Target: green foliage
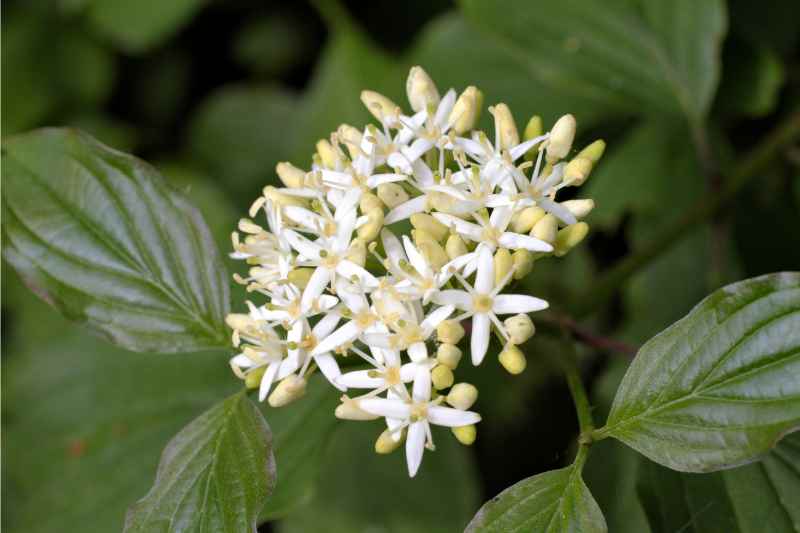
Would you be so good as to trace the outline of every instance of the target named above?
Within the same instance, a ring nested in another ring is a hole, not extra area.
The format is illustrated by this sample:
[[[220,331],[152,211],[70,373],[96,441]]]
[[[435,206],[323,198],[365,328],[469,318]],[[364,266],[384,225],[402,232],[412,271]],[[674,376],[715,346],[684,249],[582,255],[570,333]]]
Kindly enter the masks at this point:
[[[705,299],[691,313],[644,345],[629,369],[619,388],[606,426],[599,433],[617,438],[654,461],[680,471],[697,472],[716,470],[751,461],[768,451],[783,434],[800,426],[800,383],[797,379],[800,338],[800,273],[785,273],[760,277],[727,286]]]
[[[130,350],[167,352],[188,351],[227,346],[227,336],[223,320],[229,308],[228,277],[201,214],[178,193],[167,186],[155,169],[135,158],[109,149],[84,134],[69,130],[49,129],[10,138],[3,144],[3,234],[6,245],[2,253],[36,293],[73,320],[86,324],[91,330]]]

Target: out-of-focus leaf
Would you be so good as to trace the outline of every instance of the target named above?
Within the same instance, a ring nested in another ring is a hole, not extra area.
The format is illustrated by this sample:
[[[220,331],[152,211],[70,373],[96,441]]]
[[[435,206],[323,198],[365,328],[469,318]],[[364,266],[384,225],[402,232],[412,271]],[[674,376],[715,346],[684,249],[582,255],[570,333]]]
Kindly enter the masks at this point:
[[[91,330],[128,349],[166,352],[189,351],[228,346],[224,317],[229,309],[229,280],[201,214],[179,194],[167,186],[154,168],[133,157],[107,148],[85,134],[72,130],[47,129],[9,138],[3,144],[3,256],[18,270],[32,289],[67,316],[88,326]]]
[[[274,487],[276,475],[272,444],[272,433],[258,409],[242,390],[217,404],[192,421],[170,440],[163,452],[154,484],[148,494],[131,507],[126,516],[124,532],[178,531],[182,530],[204,532],[256,532],[258,514]]]
[[[217,179],[221,187],[230,188],[252,199],[259,194],[264,185],[278,183],[274,171],[276,163],[287,158],[292,149],[292,139],[297,126],[296,99],[288,92],[269,87],[228,86],[221,89],[212,95],[200,108],[190,128],[189,148],[194,158],[204,166],[210,175]],[[307,147],[309,154],[313,151],[313,144]]]
[[[598,533],[607,531],[607,525],[600,509],[582,479],[580,469],[573,465],[568,467],[536,475],[521,481],[505,490],[493,498],[482,507],[464,531],[470,533],[499,532],[497,533],[536,531],[545,531],[549,533],[570,532]]]
[[[294,512],[280,524],[280,532],[285,533],[320,531],[335,533],[377,530],[394,533],[410,533],[420,531],[433,533],[458,531],[467,523],[477,506],[478,498],[474,471],[470,463],[468,450],[464,449],[447,430],[434,433],[436,452],[426,452],[421,469],[415,478],[408,479],[403,447],[388,456],[376,455],[373,450],[373,441],[386,426],[375,422],[347,422],[337,431],[329,449],[324,455],[319,488],[307,507]]]
[[[724,70],[718,98],[715,104],[715,110],[730,116],[740,116],[759,117],[769,114],[777,104],[780,90],[785,80],[784,68],[780,58],[776,52],[766,46],[730,38],[726,44],[723,56],[723,64],[731,66]]]
[[[247,21],[237,34],[233,45],[235,58],[242,65],[260,75],[281,75],[302,61],[310,51],[311,37],[308,25],[294,17],[277,13],[271,15]]]
[[[90,0],[87,8],[89,21],[101,32],[106,35],[125,52],[135,54],[144,52],[160,44],[181,28],[204,4],[206,0],[172,0],[168,2],[157,0],[139,0],[131,2],[124,0]]]
[[[797,3],[793,0],[766,0],[759,2],[753,2],[749,0],[730,0],[729,5],[731,24],[732,30],[748,38],[751,42],[768,45],[780,54],[785,55],[791,53],[797,45],[800,39],[800,19],[797,15]]]
[[[780,273],[751,279],[727,286],[713,293],[682,319],[643,346],[622,381],[605,427],[600,432],[617,438],[654,461],[677,470],[692,472],[712,471],[752,461],[768,451],[782,435],[800,426],[800,362],[800,273]]]
[[[641,0],[634,2],[591,0],[567,0],[556,2],[534,2],[515,0],[498,9],[496,5],[478,0],[464,0],[462,4],[468,19],[516,58],[518,69],[526,69],[545,89],[588,100],[609,113],[620,114],[659,113],[682,113],[694,122],[701,120],[707,113],[718,82],[720,46],[726,30],[726,14],[723,2],[717,0],[698,3],[692,0],[664,2],[657,0]]]

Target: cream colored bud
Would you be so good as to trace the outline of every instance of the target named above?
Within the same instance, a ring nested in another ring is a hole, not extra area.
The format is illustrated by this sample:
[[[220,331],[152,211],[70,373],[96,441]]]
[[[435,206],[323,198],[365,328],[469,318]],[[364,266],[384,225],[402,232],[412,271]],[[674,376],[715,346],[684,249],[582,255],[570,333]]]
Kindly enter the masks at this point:
[[[324,167],[332,169],[338,167],[341,160],[341,155],[327,139],[322,139],[317,142],[316,147],[317,152]]]
[[[312,274],[313,274],[314,270],[313,268],[295,268],[289,272],[288,276],[288,280],[297,287],[301,289],[305,289]]]
[[[580,186],[585,182],[591,172],[593,165],[592,161],[584,157],[576,157],[569,162],[566,167],[564,172],[563,183],[575,186]]]
[[[252,221],[244,218],[239,220],[238,229],[244,233],[256,235],[265,231],[259,226]]]
[[[425,231],[433,237],[436,242],[442,242],[449,233],[448,228],[431,215],[423,213],[416,213],[410,216],[410,222],[414,228]]]
[[[378,186],[377,190],[377,194],[380,199],[388,208],[392,209],[401,204],[409,200],[409,195],[403,188],[403,187],[396,183],[385,183]]]
[[[499,137],[500,145],[501,149],[507,150],[519,144],[519,136],[518,131],[509,107],[504,102],[490,108],[490,112],[493,114],[495,121],[495,127],[496,133]]]
[[[249,389],[254,389],[259,388],[263,376],[266,370],[266,366],[261,366],[263,367],[258,367],[252,370],[245,375],[245,386]]]
[[[443,343],[438,346],[436,357],[437,361],[442,365],[446,366],[452,370],[456,369],[462,357],[462,352],[458,347],[453,344],[447,343]]]
[[[546,211],[538,206],[533,206],[522,209],[513,215],[510,223],[512,231],[518,233],[528,233],[539,220],[546,215]]]
[[[252,324],[252,320],[249,315],[236,313],[232,313],[227,315],[225,319],[226,323],[231,329],[236,330],[244,330]]]
[[[384,213],[382,209],[378,208],[372,208],[364,214],[367,216],[368,221],[357,229],[358,238],[365,242],[370,242],[376,239],[383,227],[384,223]]]
[[[549,243],[555,242],[558,229],[558,222],[555,216],[551,214],[547,214],[539,220],[534,226],[531,232],[532,236]]]
[[[476,439],[476,429],[475,425],[466,425],[468,426],[463,426],[451,428],[452,433],[461,444],[468,446],[473,444]]]
[[[405,429],[398,431],[401,436],[402,437],[395,440],[392,435],[388,429],[382,432],[375,443],[375,452],[379,454],[389,454],[396,450],[402,443],[405,433]]]
[[[375,118],[382,122],[387,121],[392,124],[400,113],[400,107],[383,95],[374,91],[365,90],[361,92],[361,101]]]
[[[443,320],[437,327],[437,339],[441,342],[453,345],[457,345],[465,335],[465,331],[460,322],[452,320]]]
[[[456,135],[461,135],[473,129],[479,118],[483,104],[483,93],[474,86],[468,86],[461,94],[457,100],[449,116],[448,121]]]
[[[421,66],[415,66],[410,69],[406,84],[406,91],[410,106],[416,112],[426,110],[430,106],[434,107],[438,106],[440,100],[440,96],[437,88],[434,82]]]
[[[577,199],[573,200],[568,200],[561,203],[560,205],[568,209],[570,213],[578,219],[584,218],[586,216],[595,208],[595,202],[591,199]]]
[[[447,396],[446,401],[452,406],[461,410],[467,410],[476,402],[478,395],[478,390],[474,385],[467,383],[459,383],[454,385]]]
[[[454,381],[453,370],[446,365],[440,364],[433,368],[431,372],[431,381],[435,389],[440,390],[450,387]]]
[[[306,172],[296,167],[288,162],[281,162],[276,165],[276,172],[285,186],[289,188],[301,188],[304,184]]]
[[[455,234],[451,234],[447,239],[445,246],[445,250],[447,254],[450,259],[454,259],[468,253],[468,250],[463,240],[459,235]]]
[[[412,229],[411,232],[412,238],[415,244],[418,246],[423,243],[429,242],[433,243],[437,243],[436,239],[432,235],[426,231],[419,229]]]
[[[593,142],[583,149],[579,153],[577,157],[583,157],[588,159],[596,164],[600,159],[604,153],[606,145],[604,140],[600,139]]]
[[[527,362],[525,357],[521,350],[516,345],[509,343],[505,347],[500,353],[498,358],[502,366],[510,373],[514,375],[519,374],[526,368]]]
[[[365,242],[361,238],[357,238],[352,241],[349,249],[345,255],[346,259],[362,267],[366,265],[367,249]]]
[[[263,189],[263,194],[268,200],[272,201],[275,205],[282,206],[292,205],[306,207],[307,204],[301,198],[281,193],[276,187],[268,186]]]
[[[525,342],[535,334],[535,327],[530,317],[526,314],[518,314],[508,318],[504,321],[504,325],[509,335],[509,341],[516,345],[519,345]]]
[[[588,224],[584,222],[578,222],[562,229],[558,232],[554,247],[556,256],[560,257],[566,254],[571,249],[578,245],[586,236],[588,234],[589,228]]]
[[[350,125],[346,124],[341,124],[337,130],[337,135],[339,139],[347,148],[351,158],[354,159],[359,155],[360,146],[362,141],[362,132]]]
[[[354,400],[344,395],[341,399],[342,403],[336,407],[334,414],[338,419],[359,421],[374,420],[380,418],[380,417],[367,412],[360,408],[358,400]]]
[[[515,271],[513,276],[515,280],[520,280],[529,274],[532,270],[535,259],[534,254],[528,250],[524,249],[520,249],[515,251],[512,255],[514,262]]]
[[[417,246],[422,254],[425,258],[435,270],[441,269],[449,260],[449,259],[443,247],[438,242],[432,241],[418,243]]]
[[[383,209],[384,205],[382,201],[374,194],[370,192],[364,192],[361,197],[359,205],[362,213],[366,213],[370,210],[375,209]]]
[[[567,156],[572,146],[576,130],[576,121],[574,115],[568,114],[558,119],[550,132],[547,148],[547,161],[554,162]]]
[[[524,133],[524,140],[528,141],[541,136],[543,133],[543,123],[541,117],[537,115],[533,115],[528,122],[525,128]]]
[[[513,260],[511,252],[507,249],[503,248],[498,248],[494,256],[495,287],[498,287],[506,278],[513,266]]]
[[[306,389],[306,380],[296,375],[292,374],[280,381],[268,398],[269,405],[273,407],[279,407],[284,406],[304,396]]]

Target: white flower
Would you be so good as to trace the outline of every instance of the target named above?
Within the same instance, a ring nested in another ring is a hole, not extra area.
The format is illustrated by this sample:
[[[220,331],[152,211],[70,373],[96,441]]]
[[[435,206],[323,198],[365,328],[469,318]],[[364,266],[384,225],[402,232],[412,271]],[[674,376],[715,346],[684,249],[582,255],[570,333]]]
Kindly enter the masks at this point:
[[[479,214],[475,214],[474,218],[479,224],[469,222],[459,217],[443,213],[433,213],[435,218],[468,240],[481,243],[493,250],[498,247],[513,249],[525,249],[536,252],[553,252],[553,246],[546,242],[531,236],[506,231],[513,215],[512,207],[503,206],[494,209],[488,219]]]
[[[287,360],[292,362],[288,365],[297,368],[303,367],[299,374],[303,376],[312,359],[326,378],[332,385],[342,390],[347,390],[338,380],[341,374],[339,367],[333,354],[328,351],[313,353],[314,348],[319,344],[320,339],[324,339],[334,330],[340,319],[339,314],[331,313],[325,316],[311,328],[307,319],[296,321],[287,334],[287,341],[288,355]]]
[[[406,350],[412,362],[423,363],[428,357],[426,342],[436,329],[439,324],[450,316],[455,309],[454,305],[445,305],[432,311],[420,322],[415,311],[407,313],[388,324],[395,333],[367,333],[363,335],[364,342],[370,345],[374,345],[384,348]]]

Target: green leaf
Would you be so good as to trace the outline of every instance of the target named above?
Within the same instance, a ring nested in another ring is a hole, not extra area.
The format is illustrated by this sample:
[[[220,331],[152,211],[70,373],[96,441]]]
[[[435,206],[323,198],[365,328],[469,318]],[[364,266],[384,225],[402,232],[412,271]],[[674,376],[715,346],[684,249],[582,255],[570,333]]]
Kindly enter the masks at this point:
[[[584,0],[567,0],[556,2],[534,2],[520,0],[504,3],[502,9],[492,3],[478,0],[463,0],[462,5],[469,20],[515,58],[519,69],[525,69],[549,92],[560,92],[569,97],[592,102],[610,114],[681,113],[693,121],[701,120],[707,113],[718,82],[720,46],[726,30],[726,16],[724,2],[715,0],[698,3],[692,0],[664,2],[657,0],[622,1]]]
[[[167,186],[155,169],[140,160],[101,145],[86,134],[71,130],[48,129],[9,138],[3,144],[3,254],[36,293],[71,319],[85,324],[93,331],[126,348],[138,351],[180,352],[228,346],[224,319],[229,307],[229,282],[218,252],[200,213],[181,195]]]
[[[724,71],[718,98],[715,104],[715,112],[732,116],[762,117],[772,112],[776,107],[785,78],[784,67],[778,54],[769,47],[734,38],[727,41],[722,62],[727,65],[735,65],[735,67]]]
[[[466,532],[519,532],[538,531],[550,533],[563,532],[606,532],[607,528],[603,514],[581,478],[581,462],[576,460],[576,464],[561,469],[543,473],[523,480],[508,488],[488,502],[481,508],[467,527]]]
[[[617,393],[606,427],[598,431],[598,435],[617,438],[654,461],[677,470],[692,472],[712,471],[751,461],[768,451],[782,435],[800,427],[800,380],[795,379],[800,371],[800,273],[780,273],[755,278],[727,286],[711,294],[682,319],[644,345],[626,374]]]
[[[205,0],[172,0],[168,3],[157,0],[139,0],[132,2],[113,0],[90,0],[87,7],[89,21],[102,33],[107,35],[124,51],[130,53],[142,53],[162,43],[187,22],[204,4]]]
[[[169,443],[163,453],[154,485],[148,494],[131,508],[126,517],[124,532],[138,532],[188,530],[195,531],[256,532],[258,514],[275,485],[275,460],[273,455],[271,431],[258,409],[248,398],[244,390],[211,408],[180,431]]]

